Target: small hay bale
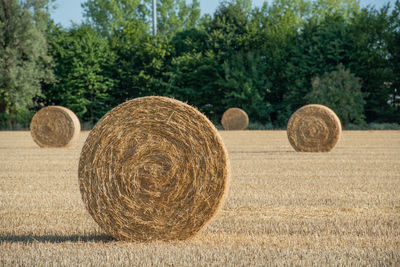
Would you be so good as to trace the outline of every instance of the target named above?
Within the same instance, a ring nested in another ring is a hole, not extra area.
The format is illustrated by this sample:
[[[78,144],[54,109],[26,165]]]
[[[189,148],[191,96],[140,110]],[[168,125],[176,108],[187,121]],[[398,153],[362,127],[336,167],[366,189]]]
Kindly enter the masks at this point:
[[[229,109],[225,111],[222,117],[221,122],[225,130],[243,130],[247,128],[249,123],[249,119],[247,113],[243,110],[239,108],[229,108]]]
[[[116,107],[109,112],[98,122],[90,133],[81,151],[78,174],[82,198],[90,214],[103,230],[118,240],[135,241],[166,240],[184,240],[194,235],[209,222],[225,198],[229,177],[229,160],[222,140],[213,124],[202,114],[194,108],[177,100],[164,97],[153,96],[139,98],[128,101]]]
[[[47,106],[38,111],[33,117],[30,124],[30,130],[33,140],[41,147],[66,147],[71,145],[78,137],[81,129],[78,117],[70,110],[61,106]]]
[[[299,152],[327,152],[332,150],[339,140],[341,133],[341,124],[339,119],[333,111],[327,107],[322,105],[312,104],[301,107],[293,114],[289,120],[287,127],[287,134],[290,143],[295,150]]]

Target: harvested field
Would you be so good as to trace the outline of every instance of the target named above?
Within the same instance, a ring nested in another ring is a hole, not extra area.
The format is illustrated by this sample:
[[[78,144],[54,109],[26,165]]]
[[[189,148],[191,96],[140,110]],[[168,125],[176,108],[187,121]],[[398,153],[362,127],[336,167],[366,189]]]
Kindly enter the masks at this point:
[[[33,141],[29,132],[0,132],[0,265],[107,265],[163,265],[167,266],[244,265],[375,265],[400,266],[400,131],[345,131],[335,149],[329,153],[296,153],[290,146],[285,131],[222,131],[221,134],[230,154],[232,169],[232,181],[227,201],[213,221],[193,239],[183,242],[172,242],[132,243],[115,241],[101,231],[86,210],[81,199],[77,178],[79,154],[88,133],[83,131],[78,142],[67,148],[39,148]]]

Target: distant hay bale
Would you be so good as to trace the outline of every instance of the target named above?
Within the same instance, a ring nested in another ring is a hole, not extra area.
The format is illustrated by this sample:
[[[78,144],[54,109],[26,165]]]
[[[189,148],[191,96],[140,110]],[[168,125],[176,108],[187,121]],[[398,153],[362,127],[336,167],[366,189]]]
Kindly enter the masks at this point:
[[[83,201],[90,214],[103,230],[118,240],[135,241],[166,240],[184,240],[194,235],[209,222],[225,198],[229,177],[229,160],[222,140],[212,123],[202,114],[194,108],[177,100],[164,97],[151,96],[139,98],[125,102],[111,110],[98,122],[90,133],[82,149],[79,164],[79,183]]]
[[[30,127],[31,136],[36,143],[41,147],[66,147],[71,145],[78,137],[81,129],[78,117],[70,110],[64,107],[58,106],[47,106],[38,111],[31,120]]]
[[[229,109],[225,111],[222,117],[221,122],[225,130],[243,130],[247,128],[249,123],[249,119],[247,113],[243,110],[239,108],[229,108]]]
[[[312,104],[302,107],[293,114],[289,120],[287,127],[287,134],[290,143],[295,150],[301,152],[327,152],[332,150],[339,140],[341,133],[341,124],[339,119],[333,111],[327,107],[322,105]]]

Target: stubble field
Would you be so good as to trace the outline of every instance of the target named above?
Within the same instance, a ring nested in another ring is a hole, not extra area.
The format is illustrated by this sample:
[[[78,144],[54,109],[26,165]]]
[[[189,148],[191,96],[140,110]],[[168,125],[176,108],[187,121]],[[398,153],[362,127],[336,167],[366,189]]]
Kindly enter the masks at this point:
[[[337,147],[331,153],[297,153],[289,146],[285,131],[221,131],[222,136],[230,155],[232,170],[231,184],[227,201],[213,221],[193,239],[183,242],[128,243],[116,241],[108,236],[96,225],[83,206],[78,185],[77,170],[80,150],[89,132],[83,132],[78,142],[68,149],[41,149],[32,141],[29,132],[0,132],[0,265],[66,265],[110,266],[132,265],[190,266],[231,265],[241,266],[270,265],[349,265],[400,266],[400,131],[345,131]]]

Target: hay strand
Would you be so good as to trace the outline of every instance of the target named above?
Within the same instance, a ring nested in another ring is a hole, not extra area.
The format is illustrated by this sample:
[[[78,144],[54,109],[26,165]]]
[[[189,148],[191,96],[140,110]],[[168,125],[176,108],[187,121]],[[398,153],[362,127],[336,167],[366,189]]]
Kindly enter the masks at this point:
[[[152,96],[139,98],[125,102],[108,112],[96,125],[90,133],[82,149],[79,164],[79,182],[83,200],[90,214],[103,230],[118,240],[137,241],[164,240],[184,240],[194,235],[209,222],[218,209],[226,195],[229,173],[229,160],[222,140],[212,123],[203,115],[194,108],[182,102],[168,98]]]
[[[229,108],[229,109],[225,111],[222,117],[221,122],[222,125],[225,130],[243,130],[247,128],[249,123],[249,119],[247,113],[243,110],[239,108]]]
[[[61,106],[47,106],[38,111],[31,120],[30,127],[31,136],[35,142],[41,147],[65,147],[69,146],[78,138],[80,131],[80,123],[78,117],[70,110]]]
[[[339,119],[333,111],[327,107],[322,105],[312,104],[302,107],[293,114],[289,120],[287,127],[287,134],[290,143],[295,150],[299,152],[329,152],[335,147],[339,140],[341,133],[341,124]]]

